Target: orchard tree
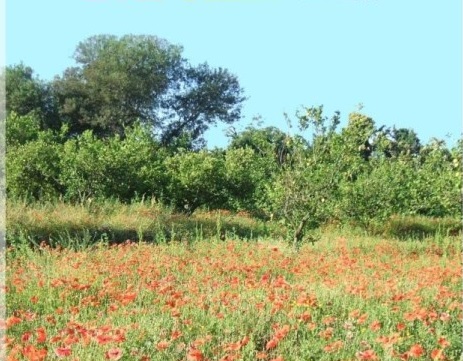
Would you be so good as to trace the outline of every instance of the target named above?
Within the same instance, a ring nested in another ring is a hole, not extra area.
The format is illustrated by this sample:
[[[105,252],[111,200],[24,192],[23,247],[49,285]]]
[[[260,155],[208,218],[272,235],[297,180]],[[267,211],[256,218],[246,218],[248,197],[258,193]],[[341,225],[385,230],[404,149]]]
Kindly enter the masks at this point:
[[[283,221],[289,232],[289,237],[297,248],[302,240],[314,240],[314,236],[311,232],[332,217],[337,199],[339,181],[342,176],[342,168],[343,162],[341,137],[336,131],[339,121],[339,115],[337,111],[331,119],[323,115],[323,106],[306,108],[297,114],[300,131],[312,130],[312,139],[311,143],[300,137],[293,137],[289,139],[292,150],[289,161],[285,163],[283,168],[273,183],[268,185],[267,192],[273,214]]]
[[[138,120],[146,125],[151,126],[153,131],[165,145],[171,145],[180,139],[190,139],[191,143],[201,143],[202,136],[209,126],[219,121],[231,124],[240,118],[241,103],[244,99],[237,78],[224,69],[214,69],[205,64],[193,67],[182,56],[182,47],[170,44],[165,40],[152,36],[138,35],[127,35],[120,38],[110,35],[98,35],[89,38],[78,44],[74,58],[78,66],[66,69],[62,76],[55,79],[53,86],[58,101],[60,114],[69,125],[71,132],[78,133],[91,129],[98,136],[123,135],[124,128],[131,125]]]
[[[64,144],[60,157],[60,169],[59,178],[65,189],[64,199],[82,202],[88,198],[102,199],[115,198],[125,202],[129,202],[137,197],[148,196],[160,198],[165,187],[166,173],[162,163],[167,155],[164,149],[160,148],[153,140],[148,131],[139,125],[126,129],[124,140],[117,135],[107,139],[101,139],[94,136],[91,131],[86,131],[82,134],[69,140]]]
[[[373,153],[373,144],[372,139],[376,131],[376,128],[373,119],[363,114],[357,112],[349,113],[348,125],[342,130],[342,135],[347,146],[346,150],[350,155],[357,156],[359,155],[363,160],[368,161]]]
[[[167,200],[177,211],[191,214],[198,208],[202,206],[207,206],[211,208],[222,208],[227,201],[227,197],[225,183],[225,178],[224,156],[217,151],[210,151],[202,150],[198,152],[179,152],[165,160],[166,173],[169,180],[167,190]]]
[[[9,197],[18,199],[29,200],[47,200],[56,199],[63,191],[63,187],[59,179],[61,171],[60,166],[60,155],[62,152],[62,144],[56,141],[55,136],[49,131],[39,132],[37,139],[29,141],[23,144],[14,144],[8,147],[8,152],[5,163],[7,171],[6,174],[6,190]]]
[[[280,166],[284,163],[291,150],[288,145],[289,136],[277,128],[272,126],[263,128],[257,128],[250,126],[240,133],[234,132],[230,132],[231,141],[228,149],[250,148],[258,155],[262,157],[271,158]]]

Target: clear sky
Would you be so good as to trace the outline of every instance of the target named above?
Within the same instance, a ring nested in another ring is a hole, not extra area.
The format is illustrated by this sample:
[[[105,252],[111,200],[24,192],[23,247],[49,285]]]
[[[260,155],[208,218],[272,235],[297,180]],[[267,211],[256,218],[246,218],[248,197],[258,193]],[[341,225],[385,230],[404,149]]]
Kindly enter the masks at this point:
[[[242,112],[243,118],[236,128],[241,131],[257,115],[261,115],[265,125],[273,125],[289,131],[282,113],[286,112],[295,120],[294,113],[303,106],[323,105],[327,116],[331,116],[336,109],[341,112],[342,124],[346,124],[349,113],[356,110],[359,103],[364,105],[362,112],[372,117],[378,125],[413,128],[424,144],[432,137],[445,139],[452,144],[462,132],[462,1],[455,0],[205,0],[6,0],[6,64],[11,65],[22,62],[31,67],[41,79],[49,80],[74,64],[71,57],[78,43],[90,36],[98,34],[148,34],[157,36],[184,47],[184,56],[193,64],[208,62],[210,66],[226,68],[237,76],[248,97]],[[226,146],[227,140],[220,127],[207,133],[208,146]]]

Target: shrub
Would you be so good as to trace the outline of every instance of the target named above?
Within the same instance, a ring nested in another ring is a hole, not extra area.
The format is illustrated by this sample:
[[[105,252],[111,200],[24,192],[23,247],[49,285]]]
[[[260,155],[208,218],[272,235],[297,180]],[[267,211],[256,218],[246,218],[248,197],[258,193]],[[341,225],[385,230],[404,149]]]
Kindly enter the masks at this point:
[[[63,192],[63,185],[60,179],[61,168],[60,163],[60,155],[62,151],[62,145],[56,142],[49,132],[41,132],[36,140],[8,148],[6,160],[6,185],[8,197],[29,199],[30,200],[43,200],[57,198]]]

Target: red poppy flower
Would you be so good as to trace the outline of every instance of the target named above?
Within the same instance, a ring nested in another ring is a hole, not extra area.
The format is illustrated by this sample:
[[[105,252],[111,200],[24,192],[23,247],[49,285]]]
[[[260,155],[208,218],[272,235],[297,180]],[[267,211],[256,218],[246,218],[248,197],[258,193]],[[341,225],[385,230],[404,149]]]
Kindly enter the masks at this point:
[[[54,350],[54,351],[57,356],[61,358],[64,357],[70,356],[71,354],[71,348],[67,347],[60,347]]]
[[[188,353],[187,356],[187,360],[190,361],[203,361],[204,359],[204,357],[201,351],[197,349],[193,348],[191,348]]]
[[[412,357],[420,357],[424,354],[424,350],[422,346],[419,344],[415,344],[414,346],[413,344],[408,352],[408,355]]]

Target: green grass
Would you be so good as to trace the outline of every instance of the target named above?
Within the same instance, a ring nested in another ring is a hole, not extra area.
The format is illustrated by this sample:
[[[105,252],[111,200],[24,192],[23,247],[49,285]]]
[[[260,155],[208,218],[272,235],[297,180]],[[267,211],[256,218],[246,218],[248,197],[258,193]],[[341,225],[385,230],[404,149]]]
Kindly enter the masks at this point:
[[[228,237],[244,239],[255,239],[272,236],[277,238],[283,236],[284,232],[277,225],[252,218],[245,214],[233,214],[227,211],[199,211],[189,217],[185,215],[172,213],[170,209],[156,203],[143,201],[130,204],[125,204],[117,202],[86,203],[81,205],[73,205],[59,201],[51,203],[37,203],[31,204],[9,201],[7,205],[7,245],[17,244],[22,239],[27,239],[30,243],[37,244],[44,242],[53,246],[60,245],[64,247],[73,246],[86,247],[101,241],[112,243],[121,243],[127,240],[160,243],[175,241],[189,242],[193,240]]]
[[[287,231],[281,223],[256,219],[243,212],[235,214],[225,210],[198,210],[191,216],[173,213],[170,209],[158,203],[150,201],[140,201],[126,204],[115,201],[91,202],[74,205],[59,201],[44,203],[29,203],[9,200],[7,204],[7,245],[14,245],[25,240],[29,243],[37,245],[44,242],[52,246],[73,247],[82,249],[100,242],[109,243],[121,243],[127,240],[136,241],[144,241],[158,244],[174,241],[187,243],[204,239],[217,239],[230,238],[254,240],[264,238],[283,239],[287,237]],[[440,244],[449,236],[461,235],[461,220],[453,218],[431,218],[415,216],[395,216],[385,222],[376,225],[367,231],[357,228],[357,234],[380,235],[389,239],[405,240],[410,241],[430,239]],[[311,232],[317,239],[320,233],[346,230],[351,233],[356,228],[333,223]]]
[[[373,228],[373,232],[382,234],[390,238],[397,238],[402,240],[415,239],[422,239],[430,237],[443,236],[456,236],[461,235],[462,229],[462,220],[457,218],[448,217],[442,218],[435,218],[420,216],[393,216],[384,224],[377,225]]]

